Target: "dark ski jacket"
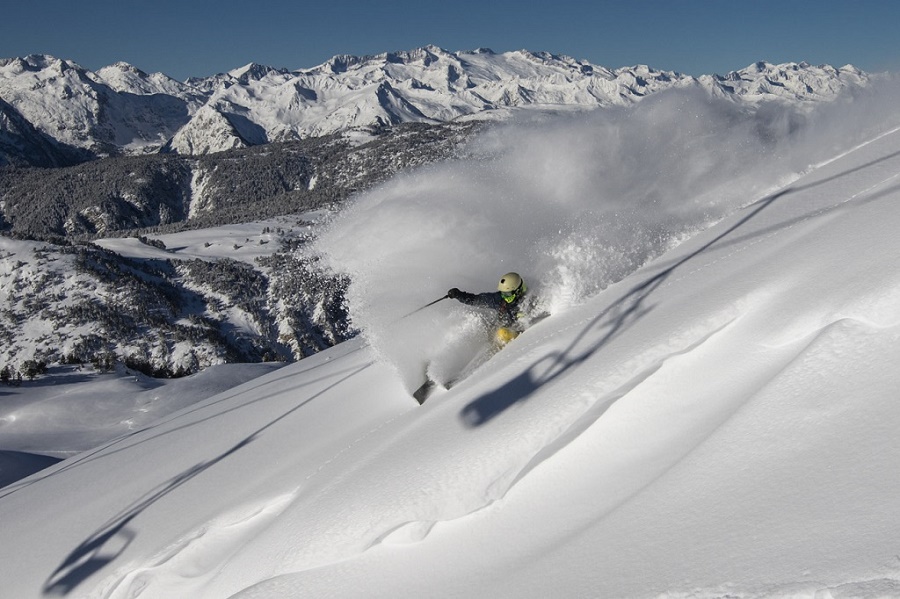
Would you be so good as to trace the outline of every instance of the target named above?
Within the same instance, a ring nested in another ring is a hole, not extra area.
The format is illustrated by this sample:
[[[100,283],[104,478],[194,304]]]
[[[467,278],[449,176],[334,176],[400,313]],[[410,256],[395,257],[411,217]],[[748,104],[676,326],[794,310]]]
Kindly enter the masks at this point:
[[[520,295],[512,302],[506,302],[499,291],[475,294],[456,290],[450,297],[468,305],[490,309],[496,313],[499,326],[510,327],[515,327],[519,319],[525,317],[525,294]]]

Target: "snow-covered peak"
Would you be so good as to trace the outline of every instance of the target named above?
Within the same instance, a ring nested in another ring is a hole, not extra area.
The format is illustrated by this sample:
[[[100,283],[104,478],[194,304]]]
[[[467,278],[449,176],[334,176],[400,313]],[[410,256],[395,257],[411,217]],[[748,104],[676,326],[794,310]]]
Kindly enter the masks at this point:
[[[202,104],[203,97],[200,92],[160,74],[149,75],[128,63],[118,63],[93,72],[71,62],[44,55],[32,55],[24,58],[10,59],[0,63],[0,96],[21,114],[35,129],[56,142],[102,156],[122,152],[142,152],[158,148],[178,130]]]
[[[164,151],[182,154],[206,154],[244,147],[249,145],[225,114],[208,105],[199,109],[190,122],[179,130],[166,145]]]
[[[849,86],[865,85],[868,79],[866,74],[850,65],[838,69],[829,65],[813,66],[805,62],[792,62],[777,64],[761,61],[739,70],[730,72],[724,76],[704,76],[699,79],[709,85],[720,84],[725,91],[735,96],[750,100],[777,99],[801,102],[825,100],[832,98]]]
[[[107,86],[121,94],[129,94],[146,95],[159,94],[168,95],[187,100],[198,100],[202,95],[200,91],[173,79],[162,73],[156,73],[148,74],[137,67],[126,62],[118,62],[88,74],[94,81]]]
[[[72,61],[60,59],[48,54],[33,54],[22,57],[4,59],[0,59],[0,69],[10,68],[12,72],[17,72],[28,71],[35,72],[45,70],[50,70],[60,73],[70,69],[84,70],[78,64]]]
[[[121,61],[117,62],[102,68],[97,71],[99,75],[105,72],[115,72],[115,71],[132,74],[138,77],[146,78],[148,74],[137,67],[127,62]]]
[[[251,81],[258,81],[263,79],[271,74],[284,74],[288,72],[286,69],[280,69],[256,63],[250,63],[239,68],[229,71],[228,75],[238,82],[243,84],[247,84]]]

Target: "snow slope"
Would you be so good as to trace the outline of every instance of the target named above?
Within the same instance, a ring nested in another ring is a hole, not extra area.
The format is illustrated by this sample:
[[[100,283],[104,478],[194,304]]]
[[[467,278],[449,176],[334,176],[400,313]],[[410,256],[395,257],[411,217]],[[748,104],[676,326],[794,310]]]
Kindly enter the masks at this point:
[[[727,143],[711,141],[703,127],[664,129],[669,149],[658,139],[616,155],[640,134],[593,144],[591,132],[638,131],[670,113],[681,124],[688,104],[665,101],[609,121],[576,121],[558,129],[568,152],[614,168],[643,155],[645,186],[621,204],[599,191],[584,205],[582,193],[605,181],[603,173],[555,179],[554,163],[524,182],[510,176],[541,164],[513,151],[465,180],[454,166],[424,171],[364,196],[321,242],[351,273],[372,272],[354,280],[353,302],[367,335],[194,404],[0,490],[0,586],[3,596],[144,597],[881,597],[900,596],[898,472],[900,297],[900,127],[892,103],[880,114],[864,102],[843,104],[786,146],[753,146],[753,136],[713,106],[696,110],[709,126],[731,123]],[[410,395],[413,374],[425,356],[441,361],[426,338],[464,339],[443,326],[449,317],[469,324],[461,307],[444,302],[401,321],[396,319],[454,285],[487,285],[498,264],[480,265],[473,259],[507,245],[499,266],[505,271],[517,252],[548,257],[533,273],[552,280],[535,288],[555,310],[469,378],[419,407]],[[491,230],[492,217],[510,201],[536,207],[535,195],[552,204],[534,218],[516,217]],[[611,214],[621,217],[602,240],[620,249],[596,252],[587,233]],[[382,213],[395,220],[393,246],[369,246],[383,228]],[[433,261],[484,238],[483,245],[434,267]],[[419,203],[430,189],[435,221],[423,219]],[[592,287],[581,278],[600,269],[612,274]],[[414,281],[393,297],[381,274],[399,283]],[[456,180],[457,204],[437,192]],[[342,241],[358,239],[357,252],[337,253]],[[861,126],[867,115],[882,126],[877,134]],[[542,173],[549,187],[526,193]],[[521,141],[533,133],[515,130],[506,141]],[[646,167],[671,153],[653,174]],[[481,195],[481,213],[469,201]],[[612,177],[611,190],[628,181]]]
[[[41,458],[66,458],[91,449],[114,438],[128,433],[202,400],[281,367],[283,363],[257,363],[253,364],[221,364],[212,366],[194,375],[176,379],[156,379],[128,369],[119,363],[114,372],[102,373],[79,366],[55,366],[48,375],[18,387],[5,388],[0,406],[0,449],[22,457],[31,453],[39,463]],[[10,479],[15,475],[17,463],[11,461],[7,468],[0,461],[0,474]]]

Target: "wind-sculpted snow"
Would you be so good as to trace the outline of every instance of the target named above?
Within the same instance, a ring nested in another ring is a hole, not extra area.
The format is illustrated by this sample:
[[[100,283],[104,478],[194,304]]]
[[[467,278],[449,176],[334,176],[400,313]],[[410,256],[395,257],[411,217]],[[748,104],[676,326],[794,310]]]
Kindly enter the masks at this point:
[[[661,93],[633,107],[565,117],[547,116],[496,127],[469,146],[470,158],[418,170],[365,194],[338,217],[317,245],[336,270],[350,274],[350,315],[384,357],[396,365],[409,388],[420,385],[426,363],[451,379],[484,336],[480,317],[450,300],[404,318],[405,314],[457,287],[471,291],[493,291],[500,274],[513,270],[521,273],[545,310],[555,314],[584,301],[712,223],[862,139],[898,118],[890,106],[896,87],[886,85],[808,112],[781,104],[764,105],[752,112],[693,90]]]

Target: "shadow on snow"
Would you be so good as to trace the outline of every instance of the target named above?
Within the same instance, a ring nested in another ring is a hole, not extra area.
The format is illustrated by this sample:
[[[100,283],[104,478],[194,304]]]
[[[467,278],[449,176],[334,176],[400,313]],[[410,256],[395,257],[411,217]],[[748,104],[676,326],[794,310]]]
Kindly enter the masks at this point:
[[[689,254],[666,266],[661,271],[636,285],[594,318],[588,324],[564,350],[552,353],[538,360],[519,375],[497,388],[478,397],[465,406],[459,416],[470,428],[485,424],[515,404],[528,400],[535,391],[586,361],[653,308],[647,303],[651,295],[679,268],[715,246],[718,250],[734,242],[720,243],[785,196],[810,189],[863,170],[900,156],[900,151],[889,155],[824,179],[803,186],[789,187],[755,202],[749,206],[750,212],[712,239]],[[783,225],[787,227],[797,222],[829,212],[846,204],[848,200],[831,207],[819,209]],[[596,342],[584,349],[576,349],[594,329],[606,331]],[[869,202],[885,197],[900,187],[894,186],[866,196],[857,203]],[[751,234],[755,236],[771,234],[772,228]]]
[[[246,447],[261,436],[264,432],[325,393],[368,368],[372,364],[364,364],[358,368],[342,372],[343,376],[327,387],[315,393],[239,441],[233,446],[215,457],[198,463],[151,490],[101,527],[73,550],[69,554],[47,579],[43,590],[45,595],[60,596],[67,595],[94,574],[120,557],[137,536],[137,531],[131,526],[132,522],[146,510],[172,492]],[[269,395],[202,419],[150,437],[151,439],[193,426],[199,423],[282,393]],[[88,460],[98,459],[100,456],[86,456]],[[117,440],[122,441],[133,435]]]

